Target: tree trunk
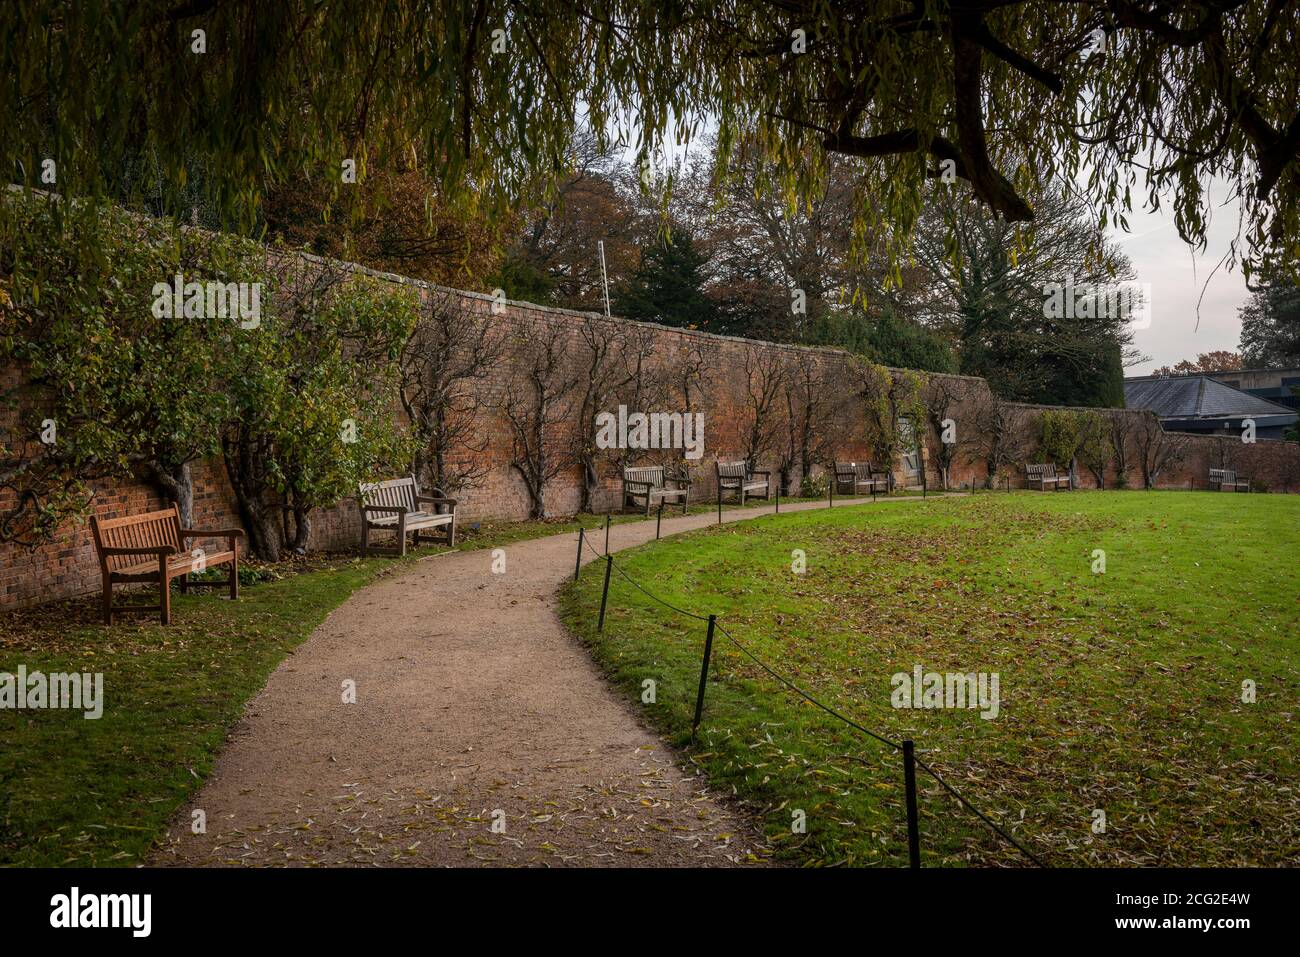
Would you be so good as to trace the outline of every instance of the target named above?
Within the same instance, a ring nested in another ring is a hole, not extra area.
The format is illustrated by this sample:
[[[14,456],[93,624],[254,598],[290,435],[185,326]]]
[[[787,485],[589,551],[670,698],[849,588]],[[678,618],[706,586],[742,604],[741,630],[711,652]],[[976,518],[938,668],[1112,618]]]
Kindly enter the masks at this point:
[[[182,528],[195,528],[193,509],[194,494],[191,467],[188,462],[167,469],[157,463],[150,462],[147,467],[147,481],[154,486],[166,503],[176,505],[179,511]]]
[[[295,505],[293,511],[295,526],[295,533],[292,544],[292,549],[295,554],[305,555],[307,551],[312,525],[310,509]]]
[[[257,453],[247,437],[237,435],[223,437],[223,456],[231,486],[235,494],[242,524],[249,537],[249,551],[255,556],[268,562],[278,562],[283,558],[284,534],[281,522],[282,510],[278,504],[270,504],[265,500],[266,488],[256,475]]]
[[[580,462],[581,474],[581,482],[579,512],[594,514],[594,500],[599,488],[599,477],[594,459],[587,455],[583,455]]]

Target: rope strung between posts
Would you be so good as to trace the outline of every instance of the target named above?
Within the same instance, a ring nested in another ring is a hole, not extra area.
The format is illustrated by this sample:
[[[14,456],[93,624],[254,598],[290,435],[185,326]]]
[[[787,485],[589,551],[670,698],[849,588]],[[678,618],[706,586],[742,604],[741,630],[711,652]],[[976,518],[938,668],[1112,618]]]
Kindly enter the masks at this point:
[[[733,645],[771,677],[822,711],[861,733],[900,752],[904,750],[903,745],[875,732],[818,699],[775,670],[738,639],[715,618],[715,625]],[[943,778],[936,770],[917,757],[915,762],[964,807],[1038,867],[1047,867],[1044,863],[1007,831],[982,812]],[[599,557],[608,558],[610,567],[618,571],[622,577],[650,599],[678,614],[702,622],[707,622],[710,618],[683,609],[663,599],[640,584],[610,556],[582,537],[579,542],[588,546]]]

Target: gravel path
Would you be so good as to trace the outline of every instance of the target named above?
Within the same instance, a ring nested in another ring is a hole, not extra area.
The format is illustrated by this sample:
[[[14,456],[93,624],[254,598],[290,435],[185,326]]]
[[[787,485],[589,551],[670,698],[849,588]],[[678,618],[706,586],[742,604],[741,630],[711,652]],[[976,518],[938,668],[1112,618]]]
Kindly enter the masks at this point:
[[[763,863],[766,856],[760,829],[733,805],[711,794],[704,779],[680,768],[668,746],[644,726],[631,705],[612,690],[579,642],[565,630],[556,614],[555,593],[573,569],[577,534],[563,534],[507,546],[507,574],[492,574],[490,549],[432,556],[355,593],[276,669],[232,732],[209,780],[176,819],[150,861],[153,865],[716,866]],[[613,526],[611,551],[630,547],[654,538],[654,520]],[[665,535],[715,522],[710,513],[663,520]],[[191,810],[206,812],[206,834],[191,834]],[[767,508],[730,511],[728,522],[769,513]],[[342,702],[342,682],[355,681],[356,704]],[[791,503],[782,512],[823,506]]]

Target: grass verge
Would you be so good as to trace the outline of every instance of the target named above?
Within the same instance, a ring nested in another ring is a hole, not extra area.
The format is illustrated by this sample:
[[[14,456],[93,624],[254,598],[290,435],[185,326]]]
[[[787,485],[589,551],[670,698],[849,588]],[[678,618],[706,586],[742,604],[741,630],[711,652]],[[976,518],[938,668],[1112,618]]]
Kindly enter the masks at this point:
[[[890,738],[915,738],[919,754],[974,803],[1050,863],[1061,865],[1275,866],[1300,863],[1300,802],[1296,710],[1300,700],[1300,501],[1293,497],[1161,492],[1077,492],[1066,495],[994,494],[893,506],[819,510],[701,531],[641,547],[618,558],[629,574],[669,603],[718,618],[746,646],[811,693]],[[755,804],[783,857],[810,865],[898,865],[906,862],[900,758],[786,691],[719,634],[700,737],[687,754],[718,786]],[[563,592],[563,614],[615,681],[641,702],[646,678],[655,680],[656,700],[644,713],[677,744],[687,747],[704,635],[702,623],[673,615],[615,575],[604,634],[593,631],[602,576],[589,575]],[[1016,865],[1025,861],[923,774],[921,806],[924,863]],[[892,676],[921,665],[926,671],[999,674],[999,715],[987,721],[976,710],[891,708]],[[808,556],[804,575],[791,571],[795,548]],[[806,814],[806,834],[791,830],[796,810]],[[1246,681],[1255,682],[1256,702],[1242,702]],[[1093,572],[1097,549],[1105,552],[1106,573]]]

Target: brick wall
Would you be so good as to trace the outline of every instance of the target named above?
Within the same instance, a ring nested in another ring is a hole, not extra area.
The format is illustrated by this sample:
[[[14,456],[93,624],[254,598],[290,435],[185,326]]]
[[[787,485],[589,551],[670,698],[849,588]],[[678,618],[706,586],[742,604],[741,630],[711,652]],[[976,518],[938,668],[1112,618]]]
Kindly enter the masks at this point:
[[[469,317],[498,324],[524,338],[554,331],[573,363],[582,355],[581,334],[584,323],[605,323],[649,337],[653,369],[664,387],[656,411],[685,411],[688,405],[680,371],[703,360],[704,376],[692,387],[691,408],[705,414],[704,458],[688,463],[679,451],[648,453],[644,458],[687,467],[695,483],[693,494],[706,500],[714,495],[714,461],[741,458],[750,424],[751,384],[765,361],[813,364],[832,398],[820,430],[829,437],[824,457],[860,460],[871,458],[857,360],[842,351],[760,343],[685,330],[635,324],[522,303],[497,304],[480,294],[439,289],[424,283],[354,267],[356,271],[417,288],[423,297],[453,295]],[[519,357],[507,355],[480,386],[483,411],[475,425],[484,447],[476,462],[485,472],[481,483],[457,492],[463,519],[520,519],[528,514],[528,495],[510,465],[511,430],[500,408],[509,387],[520,378]],[[99,571],[85,523],[63,528],[56,542],[33,551],[0,544],[0,606],[20,606],[92,591],[99,586]],[[1185,458],[1160,476],[1159,487],[1204,487],[1209,467],[1226,464],[1279,492],[1300,489],[1300,446],[1262,441],[1252,447],[1218,437],[1185,437]],[[992,401],[985,382],[976,378],[931,376],[963,387],[965,399],[958,415],[958,452],[949,477],[955,487],[983,484],[988,476],[978,441],[976,407]],[[220,460],[195,465],[195,523],[202,527],[238,524],[237,507]],[[348,501],[313,515],[312,549],[352,549],[360,539],[356,504]],[[160,507],[160,498],[150,487],[131,480],[96,485],[93,510],[107,517]],[[581,484],[577,468],[567,467],[550,484],[545,503],[550,516],[572,515],[578,508]],[[1019,406],[1023,459],[1035,460],[1040,406]],[[595,510],[616,509],[621,488],[617,461],[606,461]],[[939,438],[931,422],[923,425],[925,474],[931,490],[941,485],[935,456]],[[564,442],[577,424],[560,422],[549,434],[556,444]],[[785,433],[784,411],[776,412],[768,425],[778,437]],[[0,386],[18,382],[16,370],[0,370]],[[1136,464],[1129,471],[1129,487],[1143,486]],[[325,262],[305,254],[295,260],[298,267]],[[905,482],[901,461],[891,463],[896,482]],[[769,453],[761,466],[777,469],[776,453]],[[1093,476],[1081,470],[1080,486],[1093,487]],[[1023,485],[1023,470],[1011,471],[1013,485]],[[1126,416],[1143,417],[1150,413],[1126,412]],[[0,440],[7,424],[0,421]]]

